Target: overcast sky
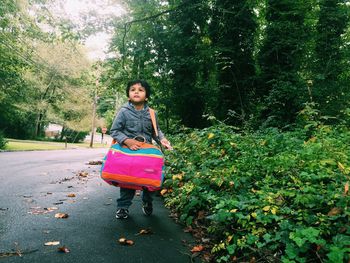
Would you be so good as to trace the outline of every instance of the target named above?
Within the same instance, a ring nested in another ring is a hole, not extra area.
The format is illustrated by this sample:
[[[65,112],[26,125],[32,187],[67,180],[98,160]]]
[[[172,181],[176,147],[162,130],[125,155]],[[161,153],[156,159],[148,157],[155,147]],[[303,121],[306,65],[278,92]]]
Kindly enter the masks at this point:
[[[83,17],[89,17],[89,12],[94,12],[99,17],[113,16],[118,17],[126,13],[122,6],[118,2],[118,0],[57,0],[53,6],[51,12],[58,16],[62,16],[71,20],[75,24],[79,25],[79,28],[83,26],[84,21]],[[98,33],[87,38],[86,42],[86,46],[88,50],[88,55],[90,59],[105,59],[108,44],[112,36],[106,32],[98,32]]]

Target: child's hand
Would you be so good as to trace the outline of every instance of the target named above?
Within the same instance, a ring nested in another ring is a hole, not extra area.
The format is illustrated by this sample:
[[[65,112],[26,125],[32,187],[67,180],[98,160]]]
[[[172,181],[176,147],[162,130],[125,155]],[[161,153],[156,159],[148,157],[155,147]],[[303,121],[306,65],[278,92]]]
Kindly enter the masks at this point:
[[[161,141],[161,143],[165,148],[169,150],[173,150],[173,149],[169,141],[165,138],[164,137]]]
[[[126,139],[123,143],[131,150],[136,150],[140,149],[140,147],[142,143],[134,139]]]

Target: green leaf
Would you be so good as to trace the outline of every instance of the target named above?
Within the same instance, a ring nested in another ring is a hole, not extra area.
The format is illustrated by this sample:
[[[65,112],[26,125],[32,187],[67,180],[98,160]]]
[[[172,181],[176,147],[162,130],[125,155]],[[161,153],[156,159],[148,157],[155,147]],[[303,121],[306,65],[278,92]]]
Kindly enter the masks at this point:
[[[237,246],[234,244],[232,244],[226,247],[229,254],[232,255],[233,255],[235,251]]]
[[[285,251],[289,258],[289,259],[293,259],[297,257],[298,255],[298,251],[295,246],[289,243],[288,243],[286,247],[286,250]]]
[[[339,263],[339,262],[343,262],[344,256],[344,250],[338,247],[332,246],[330,249],[331,252],[327,254],[328,258],[329,258],[330,262]]]

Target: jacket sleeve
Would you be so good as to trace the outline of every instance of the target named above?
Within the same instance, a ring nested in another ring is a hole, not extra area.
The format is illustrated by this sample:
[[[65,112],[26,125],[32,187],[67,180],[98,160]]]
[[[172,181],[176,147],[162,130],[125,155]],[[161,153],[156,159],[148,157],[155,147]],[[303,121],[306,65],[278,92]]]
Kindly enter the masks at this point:
[[[116,140],[119,144],[122,144],[128,137],[123,132],[125,128],[125,124],[126,120],[122,110],[120,111],[119,111],[114,120],[111,128],[110,133],[111,137]]]

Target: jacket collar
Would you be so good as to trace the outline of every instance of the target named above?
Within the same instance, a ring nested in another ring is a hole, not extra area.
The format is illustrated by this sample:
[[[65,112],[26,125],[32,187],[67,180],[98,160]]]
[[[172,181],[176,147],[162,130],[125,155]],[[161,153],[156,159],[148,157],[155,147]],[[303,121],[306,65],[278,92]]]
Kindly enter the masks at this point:
[[[130,102],[127,102],[125,106],[129,109],[137,112],[149,110],[147,109],[149,108],[147,102],[145,102],[144,107],[143,109],[139,111],[137,110],[136,109],[134,105],[129,101]]]

